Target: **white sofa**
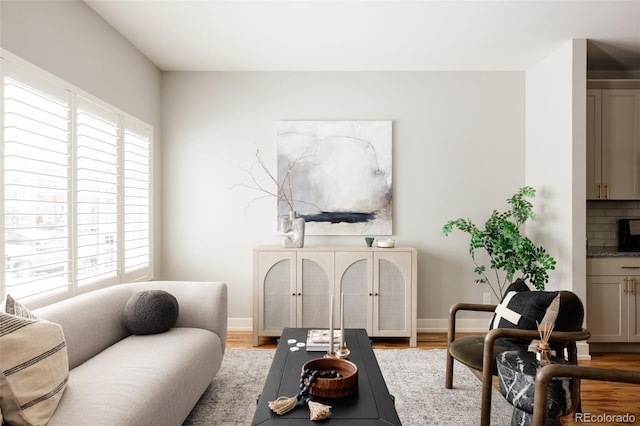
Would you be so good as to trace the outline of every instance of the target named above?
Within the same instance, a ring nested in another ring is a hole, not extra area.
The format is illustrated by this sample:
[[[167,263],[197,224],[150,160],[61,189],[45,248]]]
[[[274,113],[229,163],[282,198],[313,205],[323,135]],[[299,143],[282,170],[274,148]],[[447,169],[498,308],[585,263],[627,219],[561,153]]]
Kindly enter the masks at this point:
[[[181,425],[213,379],[220,367],[224,353],[227,329],[227,288],[225,283],[201,282],[152,281],[142,283],[122,284],[81,295],[33,311],[38,317],[62,325],[67,347],[69,363],[69,380],[61,400],[48,426],[116,425],[120,426],[169,425]],[[137,292],[152,289],[164,290],[176,297],[179,307],[179,315],[175,326],[165,333],[146,335],[130,335],[124,324],[124,307],[131,296]]]

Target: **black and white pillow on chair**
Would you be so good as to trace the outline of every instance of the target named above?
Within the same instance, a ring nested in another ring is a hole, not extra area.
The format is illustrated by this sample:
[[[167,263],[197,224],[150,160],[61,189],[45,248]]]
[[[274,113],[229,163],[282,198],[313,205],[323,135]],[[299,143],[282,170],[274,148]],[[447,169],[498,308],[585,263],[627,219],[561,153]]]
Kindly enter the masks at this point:
[[[490,324],[490,329],[501,328],[511,328],[531,330],[538,330],[538,324],[554,324],[558,315],[560,304],[560,293],[556,291],[532,291],[523,280],[517,278],[507,289],[501,302],[496,308]],[[503,343],[508,346],[523,349],[523,344],[522,340],[504,338]],[[536,340],[530,344],[530,348],[538,346]]]

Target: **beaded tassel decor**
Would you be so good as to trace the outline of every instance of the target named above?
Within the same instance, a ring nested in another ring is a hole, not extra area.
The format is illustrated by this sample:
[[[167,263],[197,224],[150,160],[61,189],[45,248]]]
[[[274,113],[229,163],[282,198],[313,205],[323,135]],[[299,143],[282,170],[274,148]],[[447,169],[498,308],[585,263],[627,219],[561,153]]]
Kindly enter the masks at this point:
[[[313,401],[309,401],[308,404],[310,412],[310,420],[315,421],[325,419],[331,415],[330,408],[332,407]]]
[[[289,397],[282,396],[273,401],[269,401],[268,406],[272,411],[279,415],[283,415],[292,410],[297,406],[298,402],[301,402],[309,407],[310,413],[310,420],[314,421],[328,418],[331,414],[329,406],[310,400],[309,393],[311,388],[318,377],[327,378],[339,378],[340,374],[334,371],[321,372],[317,370],[306,370],[301,374],[300,381],[300,391],[297,396]]]
[[[274,401],[270,401],[268,404],[269,409],[270,409],[278,415],[282,415],[292,410],[296,406],[298,401],[296,397],[285,397],[281,396]]]

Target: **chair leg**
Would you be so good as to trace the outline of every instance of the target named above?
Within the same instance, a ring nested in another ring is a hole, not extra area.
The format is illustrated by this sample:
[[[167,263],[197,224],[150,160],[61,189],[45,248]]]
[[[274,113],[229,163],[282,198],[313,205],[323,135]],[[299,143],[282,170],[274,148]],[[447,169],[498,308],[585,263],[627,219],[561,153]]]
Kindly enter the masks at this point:
[[[573,400],[572,403],[572,411],[575,413],[582,413],[581,405],[580,384],[580,378],[573,378],[571,382],[571,395]],[[567,358],[573,365],[578,365],[577,348],[576,342],[570,342],[567,346],[566,350],[567,352]]]
[[[581,402],[581,394],[580,389],[581,383],[581,379],[577,378],[572,378],[571,383],[571,396],[573,400],[572,403],[572,411],[575,413],[582,413]]]
[[[448,390],[453,388],[453,368],[454,360],[448,349],[447,350],[446,366],[445,379],[445,386]]]
[[[483,354],[482,383],[481,408],[481,426],[489,426],[491,421],[491,409],[492,387],[492,379],[493,363],[495,362],[494,351],[494,345],[496,340],[502,333],[502,329],[498,328],[490,331],[485,337],[484,342]]]
[[[445,386],[448,390],[453,388],[453,365],[454,361],[453,357],[450,352],[450,347],[455,339],[456,331],[456,313],[458,310],[459,304],[455,304],[457,305],[452,306],[449,312],[448,324],[447,341],[446,363],[445,382]]]
[[[491,421],[491,408],[492,386],[492,377],[491,368],[484,368],[482,372],[482,384],[481,407],[481,426],[489,426]]]

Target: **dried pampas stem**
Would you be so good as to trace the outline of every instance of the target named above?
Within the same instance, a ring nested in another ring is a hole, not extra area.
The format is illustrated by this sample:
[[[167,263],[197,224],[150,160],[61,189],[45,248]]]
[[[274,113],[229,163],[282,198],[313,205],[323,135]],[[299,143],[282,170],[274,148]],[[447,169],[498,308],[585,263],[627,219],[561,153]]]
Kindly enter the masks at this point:
[[[282,415],[292,410],[296,405],[298,400],[296,396],[292,397],[287,397],[281,396],[274,401],[270,401],[268,404],[269,409],[270,409],[278,415]]]
[[[330,408],[332,407],[313,401],[309,401],[308,404],[310,412],[310,420],[314,421],[321,420],[327,418],[331,415]]]

